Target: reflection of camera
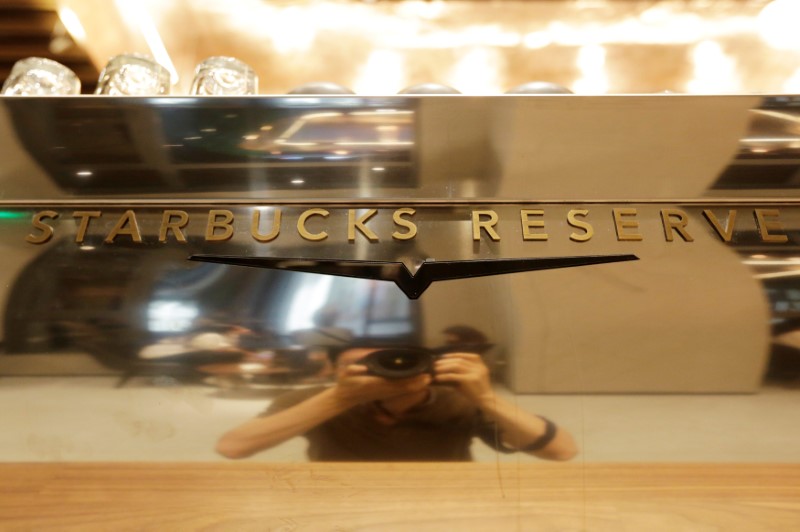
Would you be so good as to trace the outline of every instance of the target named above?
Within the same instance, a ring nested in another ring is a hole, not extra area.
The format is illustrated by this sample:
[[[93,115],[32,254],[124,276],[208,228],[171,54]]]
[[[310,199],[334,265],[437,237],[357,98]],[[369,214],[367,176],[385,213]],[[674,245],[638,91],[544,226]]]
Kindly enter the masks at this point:
[[[358,362],[367,367],[370,374],[388,379],[399,379],[412,377],[425,373],[433,373],[434,363],[438,355],[432,351],[421,348],[391,348],[374,351]]]

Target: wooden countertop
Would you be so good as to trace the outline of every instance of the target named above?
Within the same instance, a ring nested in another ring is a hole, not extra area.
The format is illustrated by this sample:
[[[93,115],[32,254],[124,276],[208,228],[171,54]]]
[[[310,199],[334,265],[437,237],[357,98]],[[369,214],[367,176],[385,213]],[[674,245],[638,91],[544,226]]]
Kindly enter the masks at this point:
[[[298,530],[534,530],[645,531],[722,530],[727,531],[800,530],[800,465],[712,464],[615,464],[545,463],[529,465],[455,464],[269,464],[250,462],[221,463],[117,464],[112,463],[0,464],[0,529],[5,530],[278,530],[287,532]]]

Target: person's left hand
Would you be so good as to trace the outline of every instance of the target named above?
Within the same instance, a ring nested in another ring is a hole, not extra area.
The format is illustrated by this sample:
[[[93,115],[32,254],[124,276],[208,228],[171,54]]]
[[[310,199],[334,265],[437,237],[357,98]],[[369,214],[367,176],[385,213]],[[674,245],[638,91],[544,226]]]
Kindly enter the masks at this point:
[[[448,353],[437,359],[434,365],[434,380],[439,383],[450,383],[455,385],[460,392],[477,405],[481,405],[484,401],[491,400],[493,393],[489,376],[489,370],[479,355],[471,353]]]

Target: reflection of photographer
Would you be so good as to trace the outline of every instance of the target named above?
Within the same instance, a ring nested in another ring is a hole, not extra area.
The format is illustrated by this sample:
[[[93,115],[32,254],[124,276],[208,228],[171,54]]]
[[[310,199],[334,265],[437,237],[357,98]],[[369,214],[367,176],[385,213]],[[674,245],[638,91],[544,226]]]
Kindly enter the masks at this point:
[[[249,421],[223,435],[217,445],[217,451],[228,458],[242,458],[270,448],[295,436],[305,435],[309,441],[308,455],[312,460],[377,461],[408,460],[471,460],[470,443],[475,435],[491,446],[503,452],[522,451],[547,459],[564,460],[572,458],[578,452],[573,438],[567,431],[541,417],[523,412],[494,393],[487,368],[479,355],[468,353],[449,353],[433,358],[433,372],[418,372],[411,377],[387,378],[377,376],[362,362],[379,349],[353,347],[342,353],[337,360],[337,382],[333,387],[298,390],[277,398],[263,416]]]

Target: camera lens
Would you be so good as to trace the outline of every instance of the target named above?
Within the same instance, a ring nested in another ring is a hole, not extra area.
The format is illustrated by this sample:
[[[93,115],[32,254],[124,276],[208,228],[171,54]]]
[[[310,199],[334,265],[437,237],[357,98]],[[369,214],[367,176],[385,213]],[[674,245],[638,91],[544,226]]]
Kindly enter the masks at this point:
[[[432,371],[433,357],[431,352],[421,349],[385,349],[371,353],[362,362],[368,367],[370,374],[390,379],[406,378]]]

